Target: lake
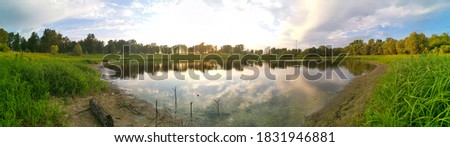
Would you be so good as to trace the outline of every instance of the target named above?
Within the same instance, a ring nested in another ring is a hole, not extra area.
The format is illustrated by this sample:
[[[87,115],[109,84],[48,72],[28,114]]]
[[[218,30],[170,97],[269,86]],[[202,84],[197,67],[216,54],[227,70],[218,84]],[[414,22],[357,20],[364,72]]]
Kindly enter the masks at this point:
[[[253,62],[242,65],[238,64],[226,65],[213,62],[148,63],[146,66],[133,63],[118,66],[108,65],[101,71],[109,76],[103,77],[128,93],[154,104],[158,100],[158,108],[168,111],[175,117],[184,121],[186,126],[232,126],[236,127],[245,126],[302,126],[307,116],[322,109],[327,105],[337,92],[357,76],[363,75],[374,69],[375,66],[359,60],[345,60],[339,64],[326,61],[320,63],[308,61],[274,62]],[[177,107],[175,112],[175,93],[173,89],[176,87]],[[191,102],[192,104],[192,119],[191,116]]]

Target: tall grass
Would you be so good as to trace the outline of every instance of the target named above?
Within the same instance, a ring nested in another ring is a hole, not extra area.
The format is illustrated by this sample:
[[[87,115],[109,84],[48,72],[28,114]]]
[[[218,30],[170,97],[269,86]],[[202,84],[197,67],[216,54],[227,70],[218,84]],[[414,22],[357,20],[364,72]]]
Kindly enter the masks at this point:
[[[382,78],[373,94],[373,98],[369,101],[365,116],[367,126],[450,126],[450,56],[434,56],[418,56],[399,59],[389,62],[390,70]]]
[[[50,58],[34,59],[17,57],[7,58],[0,59],[0,126],[64,126],[65,121],[61,119],[63,114],[59,107],[55,105],[50,105],[49,100],[50,96],[66,97],[71,96],[77,96],[99,91],[106,87],[105,82],[101,81],[97,72],[81,62],[75,62],[58,58]]]

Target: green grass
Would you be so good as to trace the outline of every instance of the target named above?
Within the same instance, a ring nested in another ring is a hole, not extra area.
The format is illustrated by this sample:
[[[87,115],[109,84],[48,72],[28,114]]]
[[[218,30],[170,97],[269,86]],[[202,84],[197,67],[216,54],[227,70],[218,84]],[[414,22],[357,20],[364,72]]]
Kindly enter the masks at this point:
[[[369,103],[365,113],[365,126],[450,126],[450,55],[426,55],[413,56],[399,55],[397,56],[370,56],[361,58],[389,64],[389,70],[380,80]]]
[[[66,121],[62,120],[63,111],[56,105],[49,104],[49,99],[51,96],[62,97],[81,96],[93,92],[97,92],[107,87],[106,83],[100,80],[100,76],[98,72],[88,67],[85,60],[96,61],[96,58],[91,58],[73,57],[62,55],[53,56],[48,54],[30,54],[0,53],[0,60],[0,126],[64,126]]]

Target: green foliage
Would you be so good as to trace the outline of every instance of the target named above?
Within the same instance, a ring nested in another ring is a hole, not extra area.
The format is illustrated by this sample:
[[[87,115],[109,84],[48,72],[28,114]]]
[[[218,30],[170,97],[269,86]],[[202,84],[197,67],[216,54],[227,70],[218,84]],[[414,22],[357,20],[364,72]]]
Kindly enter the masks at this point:
[[[73,55],[77,56],[81,56],[82,54],[82,49],[81,45],[77,43],[73,49]]]
[[[31,36],[30,37],[27,42],[28,49],[32,52],[36,52],[38,51],[39,41],[40,39],[36,32],[32,32]]]
[[[98,72],[81,63],[68,61],[58,58],[50,60],[46,59],[35,59],[31,60],[26,58],[22,59],[9,58],[6,54],[0,61],[0,88],[3,90],[0,90],[0,126],[62,126],[66,123],[61,119],[63,114],[59,107],[49,103],[50,96],[58,96],[62,97],[71,96],[81,96],[88,93],[100,91],[106,87],[106,83],[100,80]],[[26,54],[26,56],[35,54]]]
[[[399,60],[399,59],[389,63],[390,69],[388,73],[384,75],[374,92],[373,97],[368,104],[368,108],[365,113],[366,123],[367,126],[450,126],[450,67],[449,69],[450,59],[448,56],[418,56]]]
[[[94,34],[88,34],[88,36],[83,40],[79,42],[83,49],[89,53],[90,54],[96,54],[103,53],[104,42],[97,39],[96,38]]]
[[[408,53],[415,54],[419,54],[425,51],[427,46],[427,37],[422,33],[417,34],[416,32],[412,32],[409,37],[405,38],[405,48],[410,52]]]
[[[53,45],[57,45],[61,42],[62,38],[62,35],[54,30],[49,29],[45,29],[42,38],[40,40],[40,47],[38,48],[38,52],[44,52],[51,53],[51,46]]]
[[[20,51],[20,42],[21,38],[19,33],[16,33],[12,38],[12,49],[15,51]]]
[[[9,35],[7,31],[6,31],[2,28],[0,28],[0,44],[3,43],[8,43]]]
[[[444,46],[440,46],[439,50],[439,54],[445,54],[450,53],[450,45],[442,45]]]
[[[9,46],[5,43],[0,43],[0,51],[2,51],[6,53],[10,52],[10,50]]]
[[[429,43],[428,48],[432,50],[434,49],[438,49],[442,46],[446,45],[450,45],[450,38],[448,34],[447,33],[443,33],[443,34],[439,36],[435,34],[432,35],[429,39]]]
[[[59,49],[57,45],[52,45],[50,48],[50,53],[54,55],[57,54]]]

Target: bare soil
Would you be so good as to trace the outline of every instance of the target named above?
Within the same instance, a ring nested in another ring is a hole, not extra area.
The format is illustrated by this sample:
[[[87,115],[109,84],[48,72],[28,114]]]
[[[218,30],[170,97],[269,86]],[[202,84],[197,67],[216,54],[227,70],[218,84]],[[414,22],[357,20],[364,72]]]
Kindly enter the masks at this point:
[[[64,98],[54,98],[55,100],[61,107],[66,114],[64,117],[68,122],[67,126],[74,127],[102,127],[101,123],[96,119],[90,110],[89,101],[94,98],[96,98],[107,112],[113,117],[114,122],[114,126],[123,127],[139,127],[182,126],[181,120],[174,119],[168,111],[162,110],[158,110],[158,119],[156,122],[156,111],[154,105],[144,100],[139,99],[132,96],[112,85],[106,90],[101,92],[82,97]]]
[[[380,76],[384,74],[388,69],[387,65],[381,64],[374,62],[369,62],[377,66],[374,70],[367,74],[362,76],[359,76],[354,79],[339,92],[328,105],[323,109],[311,115],[306,117],[305,126],[313,126],[330,127],[341,126],[339,127],[358,126],[363,121],[362,117],[366,107],[366,105]]]

